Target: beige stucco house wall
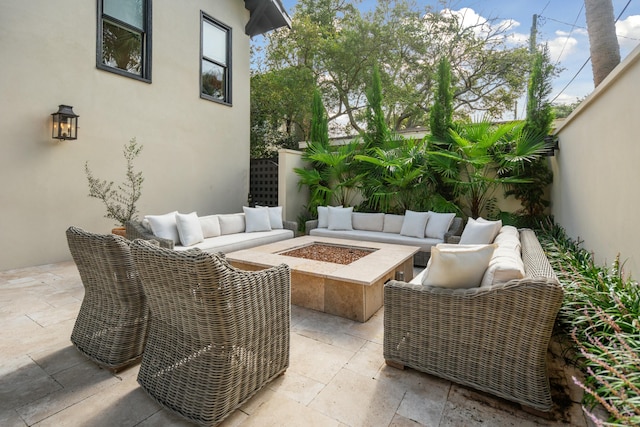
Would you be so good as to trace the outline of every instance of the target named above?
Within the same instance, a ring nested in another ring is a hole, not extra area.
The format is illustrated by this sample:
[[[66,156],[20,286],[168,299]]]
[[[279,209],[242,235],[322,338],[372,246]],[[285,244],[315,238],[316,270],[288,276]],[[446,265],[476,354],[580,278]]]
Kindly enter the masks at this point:
[[[87,160],[96,177],[122,182],[125,170],[122,148],[133,136],[144,147],[135,165],[145,177],[139,208],[141,214],[160,214],[176,210],[186,213],[196,211],[201,214],[238,212],[247,203],[249,171],[249,37],[244,33],[251,14],[242,0],[193,0],[186,2],[154,0],[152,12],[152,83],[147,83],[98,69],[96,65],[97,1],[6,0],[0,3],[0,128],[3,136],[0,141],[0,270],[71,260],[64,231],[72,224],[91,231],[108,233],[115,224],[103,217],[105,210],[99,200],[89,198],[84,166]],[[232,105],[225,105],[200,98],[200,17],[201,11],[230,27],[232,36]],[[78,140],[59,142],[51,138],[51,114],[57,111],[59,104],[71,105],[79,118]]]
[[[637,218],[640,207],[640,122],[640,47],[634,50],[558,128],[556,132],[559,138],[559,149],[552,161],[554,180],[552,187],[552,212],[557,222],[565,229],[571,238],[584,240],[583,246],[594,253],[597,263],[610,265],[619,252],[621,261],[626,263],[624,270],[637,279],[640,274],[640,226]]]

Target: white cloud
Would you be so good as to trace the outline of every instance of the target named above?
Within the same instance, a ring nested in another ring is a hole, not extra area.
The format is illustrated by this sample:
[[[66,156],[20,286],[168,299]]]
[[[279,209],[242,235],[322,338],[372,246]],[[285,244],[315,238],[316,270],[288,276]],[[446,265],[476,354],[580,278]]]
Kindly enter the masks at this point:
[[[578,44],[578,40],[574,37],[568,35],[568,33],[561,31],[557,31],[554,38],[547,41],[547,46],[548,44],[550,58],[552,63],[563,60],[576,51],[576,48]]]
[[[621,49],[626,49],[631,50],[640,43],[640,15],[632,15],[616,23],[616,31]]]
[[[463,28],[472,28],[474,32],[477,36],[482,37],[488,34],[499,33],[506,33],[515,29],[520,26],[520,22],[512,19],[497,21],[490,21],[486,18],[480,15],[470,8],[465,7],[458,10],[443,9],[441,13],[446,16],[456,16]]]

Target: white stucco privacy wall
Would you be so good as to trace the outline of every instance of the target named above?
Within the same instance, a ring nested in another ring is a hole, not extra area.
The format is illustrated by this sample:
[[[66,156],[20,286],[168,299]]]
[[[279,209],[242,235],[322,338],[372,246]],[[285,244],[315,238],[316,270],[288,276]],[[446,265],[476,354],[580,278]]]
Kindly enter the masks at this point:
[[[136,169],[142,171],[145,179],[139,206],[141,214],[158,214],[176,210],[187,213],[194,211],[204,214],[237,212],[247,203],[249,172],[249,39],[244,31],[249,15],[242,0],[229,0],[176,2],[168,0],[153,0],[152,25],[152,80],[151,84],[96,69],[96,1],[7,0],[0,3],[0,126],[4,134],[0,142],[0,270],[71,260],[64,231],[72,224],[97,233],[108,233],[115,224],[103,217],[105,210],[98,200],[89,198],[84,166],[87,160],[96,177],[122,182],[126,170],[121,148],[133,137],[145,147],[136,162]],[[200,15],[202,11],[232,28],[232,107],[202,99],[199,95],[200,33]],[[59,104],[71,105],[79,118],[78,140],[57,142],[51,138],[51,114],[57,111]]]
[[[556,132],[559,138],[559,149],[552,161],[554,180],[552,187],[552,212],[557,222],[564,227],[571,238],[584,240],[584,248],[594,252],[597,263],[611,265],[618,253],[625,264],[624,270],[635,278],[640,277],[640,227],[638,223],[638,213],[640,209],[640,121],[640,47],[635,49],[559,127]]]

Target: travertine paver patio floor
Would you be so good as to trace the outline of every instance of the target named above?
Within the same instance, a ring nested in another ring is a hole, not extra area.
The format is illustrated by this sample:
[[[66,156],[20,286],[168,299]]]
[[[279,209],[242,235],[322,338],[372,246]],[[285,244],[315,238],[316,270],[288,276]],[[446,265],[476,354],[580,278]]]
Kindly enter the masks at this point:
[[[556,405],[549,420],[522,411],[518,405],[409,369],[402,371],[386,366],[382,354],[383,332],[383,309],[364,324],[310,310],[292,306],[291,362],[288,370],[223,422],[222,426],[507,426],[586,425],[579,402],[581,394],[569,377],[576,372],[557,359],[550,372]],[[76,351],[69,339],[84,291],[75,266],[71,261],[50,265],[0,272],[0,426],[177,426],[189,424],[162,410],[136,383],[137,365],[115,374],[99,368]]]

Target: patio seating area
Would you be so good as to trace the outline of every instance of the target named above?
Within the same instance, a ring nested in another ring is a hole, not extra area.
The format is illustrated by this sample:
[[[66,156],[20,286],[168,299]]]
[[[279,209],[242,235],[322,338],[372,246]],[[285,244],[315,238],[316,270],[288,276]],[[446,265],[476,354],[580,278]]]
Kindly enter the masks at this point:
[[[385,365],[383,355],[383,308],[364,324],[296,306],[291,306],[291,356],[289,368],[222,423],[221,426],[262,426],[285,425],[344,426],[587,426],[580,404],[581,393],[570,378],[579,373],[551,354],[550,375],[555,406],[547,418],[525,412],[518,405],[411,369],[399,370]],[[0,321],[3,325],[0,338],[0,426],[46,425],[97,426],[145,426],[192,425],[161,409],[136,382],[139,364],[114,374],[100,367],[78,352],[71,342],[70,337],[84,292],[76,266],[73,262],[60,263],[0,272]]]

